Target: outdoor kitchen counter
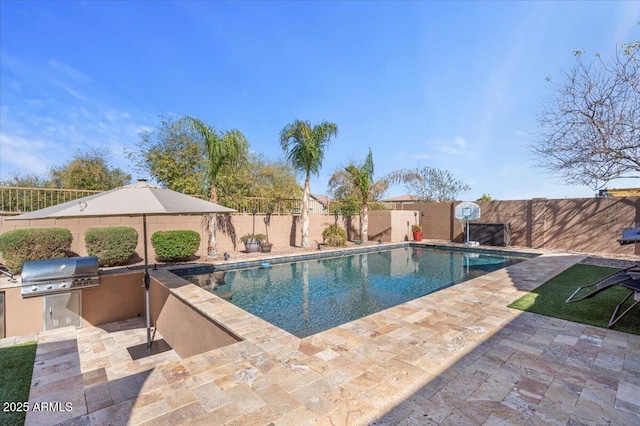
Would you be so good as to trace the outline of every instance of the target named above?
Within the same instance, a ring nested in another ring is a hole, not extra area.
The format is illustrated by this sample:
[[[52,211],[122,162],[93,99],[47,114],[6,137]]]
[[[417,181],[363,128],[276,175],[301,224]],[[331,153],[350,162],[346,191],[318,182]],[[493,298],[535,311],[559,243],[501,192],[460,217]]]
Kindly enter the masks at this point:
[[[21,281],[20,276],[15,276],[16,282],[11,282],[9,281],[9,277],[4,276],[0,276],[0,290],[9,288],[20,287],[21,285]]]

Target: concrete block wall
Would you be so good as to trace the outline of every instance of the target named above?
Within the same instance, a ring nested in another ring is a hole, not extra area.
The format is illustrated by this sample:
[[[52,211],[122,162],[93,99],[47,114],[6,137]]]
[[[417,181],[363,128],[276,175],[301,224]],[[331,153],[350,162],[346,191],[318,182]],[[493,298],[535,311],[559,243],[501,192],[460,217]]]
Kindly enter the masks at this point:
[[[10,221],[0,215],[0,234],[15,229],[58,227],[66,228],[71,231],[73,238],[71,250],[79,256],[87,256],[84,238],[84,234],[88,228],[114,226],[132,226],[138,233],[138,244],[136,250],[141,259],[144,255],[144,247],[142,217],[118,216],[99,218],[53,219]],[[235,214],[233,215],[217,215],[216,247],[219,253],[226,251],[244,250],[244,245],[238,241],[245,234],[254,232],[254,217],[250,214]],[[200,234],[201,240],[197,255],[202,256],[207,255],[208,229],[206,219],[204,215],[174,215],[172,216],[147,216],[147,229],[149,241],[153,232],[172,230],[193,230]],[[301,216],[283,215],[271,215],[268,230],[269,241],[278,246],[301,246]],[[322,241],[322,231],[327,224],[334,224],[334,215],[310,214],[309,232],[311,244],[317,241]],[[359,218],[338,216],[338,224],[347,229],[350,241],[358,238]],[[255,233],[266,234],[264,215],[255,215]],[[148,248],[151,262],[155,257],[152,246],[149,242]]]
[[[414,222],[414,212],[410,211],[388,210],[369,211],[369,239],[375,241],[381,240],[384,242],[399,242],[406,241],[411,239],[411,226]]]
[[[432,239],[455,240],[457,228],[453,222],[453,202],[444,202],[440,203],[403,203],[401,212],[409,213],[409,221],[411,226],[417,222],[422,224],[423,232],[423,238],[428,239]],[[425,213],[421,221],[421,212]],[[417,212],[417,216],[414,216],[414,212]]]
[[[622,230],[640,224],[640,197],[622,197],[616,198],[548,199],[517,200],[507,201],[482,201],[477,203],[481,209],[480,223],[509,223],[511,231],[511,245],[516,246],[584,252],[596,252],[629,255],[640,255],[640,244],[621,245],[617,242]],[[457,203],[430,203],[407,206],[419,211],[425,211],[426,225],[424,221],[425,238],[449,239],[458,242],[463,242],[463,230],[458,220],[454,219],[454,207]],[[430,222],[436,227],[434,234],[428,234]],[[448,223],[444,213],[448,210],[450,214]],[[441,237],[448,233],[451,237]]]
[[[619,198],[549,199],[478,202],[482,210],[481,223],[509,223],[511,228],[511,245],[518,246],[586,252],[598,252],[631,255],[640,255],[640,244],[620,246],[616,240],[620,237],[622,229],[640,224],[640,197],[623,197]],[[459,221],[453,217],[456,203],[444,202],[440,203],[420,203],[403,205],[402,210],[384,211],[370,211],[370,239],[396,242],[405,240],[410,234],[410,225],[414,224],[422,211],[426,214],[422,217],[423,235],[425,239],[439,239],[463,242],[463,230]],[[0,217],[0,234],[13,229],[52,227],[64,227],[70,230],[74,238],[71,249],[79,255],[85,255],[84,234],[88,228],[120,225],[134,227],[139,233],[137,252],[143,257],[142,217],[119,216],[115,217],[72,219],[50,219],[26,221],[6,221],[4,217]],[[218,215],[216,238],[218,252],[243,250],[244,246],[239,241],[240,237],[254,230],[254,217],[250,214]],[[180,215],[176,216],[148,216],[147,221],[149,238],[158,230],[188,229],[201,233],[201,242],[198,255],[206,255],[208,233],[203,215]],[[299,246],[301,242],[300,216],[284,215],[271,215],[268,232],[269,239],[275,246]],[[327,224],[334,224],[334,215],[310,214],[310,239],[312,244],[316,241],[322,241],[322,231]],[[347,217],[339,216],[338,223],[347,229],[350,241],[359,238],[359,216]],[[263,215],[255,215],[255,232],[266,234]],[[153,250],[150,244],[149,249],[153,257]]]

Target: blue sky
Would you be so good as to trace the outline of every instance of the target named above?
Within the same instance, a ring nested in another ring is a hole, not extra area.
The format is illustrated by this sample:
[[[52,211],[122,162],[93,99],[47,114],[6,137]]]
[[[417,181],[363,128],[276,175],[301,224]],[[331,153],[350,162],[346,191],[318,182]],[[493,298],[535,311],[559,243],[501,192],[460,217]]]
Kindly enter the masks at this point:
[[[284,125],[296,119],[336,122],[340,130],[327,151],[320,175],[311,180],[312,193],[325,194],[329,175],[350,159],[362,160],[371,146],[378,177],[397,169],[425,166],[447,169],[473,188],[460,198],[473,201],[486,192],[496,199],[593,197],[591,188],[558,184],[557,179],[534,167],[528,147],[536,128],[536,117],[553,88],[544,77],[560,78],[561,71],[572,67],[574,50],[612,55],[618,43],[639,40],[640,2],[194,2],[1,1],[0,6],[0,177],[16,173],[45,173],[53,166],[63,165],[78,150],[104,146],[112,152],[112,164],[130,172],[133,168],[124,151],[134,148],[140,131],[155,128],[160,114],[196,116],[222,130],[241,129],[254,150],[272,158],[282,157],[278,134]],[[607,187],[639,186],[637,180],[619,180]],[[391,190],[389,196],[404,194],[403,186]]]

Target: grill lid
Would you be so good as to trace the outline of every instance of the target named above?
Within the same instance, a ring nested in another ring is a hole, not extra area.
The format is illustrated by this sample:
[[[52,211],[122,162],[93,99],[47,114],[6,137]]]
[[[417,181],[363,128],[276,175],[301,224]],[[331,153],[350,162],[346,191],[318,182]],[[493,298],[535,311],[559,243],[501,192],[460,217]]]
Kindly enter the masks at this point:
[[[77,257],[58,259],[53,259],[30,261],[25,261],[23,265],[21,276],[23,285],[42,281],[59,280],[84,277],[92,277],[98,275],[98,258],[94,256]]]

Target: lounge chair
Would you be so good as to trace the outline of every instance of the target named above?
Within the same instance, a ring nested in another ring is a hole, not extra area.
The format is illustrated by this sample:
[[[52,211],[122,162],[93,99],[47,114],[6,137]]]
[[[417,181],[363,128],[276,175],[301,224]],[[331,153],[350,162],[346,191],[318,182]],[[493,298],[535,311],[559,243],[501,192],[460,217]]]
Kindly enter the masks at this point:
[[[640,265],[636,265],[631,267],[618,271],[592,284],[580,287],[564,302],[568,304],[578,302],[593,297],[603,291],[614,286],[620,286],[631,291],[616,306],[607,327],[612,327],[634,307],[640,303]],[[635,299],[633,303],[619,315],[618,314],[620,308],[632,295]],[[592,288],[588,292],[581,294],[581,290]]]
[[[629,294],[616,306],[607,327],[611,327],[614,325],[622,318],[633,308],[640,303],[640,279],[632,279],[619,284],[619,285],[626,288],[630,290]],[[626,309],[619,315],[617,315],[620,308],[633,294],[634,298],[634,302]]]
[[[634,266],[618,271],[592,284],[580,287],[564,302],[568,304],[578,302],[592,297],[604,290],[605,290],[613,286],[620,285],[630,280],[640,282],[640,265],[634,265]],[[577,297],[583,289],[593,288],[586,293],[581,294],[580,297]]]
[[[616,272],[592,284],[580,287],[564,302],[568,304],[581,301],[590,298],[611,287],[616,286],[620,286],[630,290],[626,297],[620,302],[616,306],[607,327],[612,327],[634,307],[640,303],[640,262],[633,266]],[[628,244],[640,243],[640,226],[635,228],[622,229],[622,238],[617,240],[621,245]],[[632,295],[635,301],[623,312],[619,315],[617,315],[620,308]],[[592,289],[584,294],[580,292],[585,289]]]
[[[622,237],[617,240],[621,245],[637,243],[640,243],[640,226],[635,228],[628,228],[622,230]]]

